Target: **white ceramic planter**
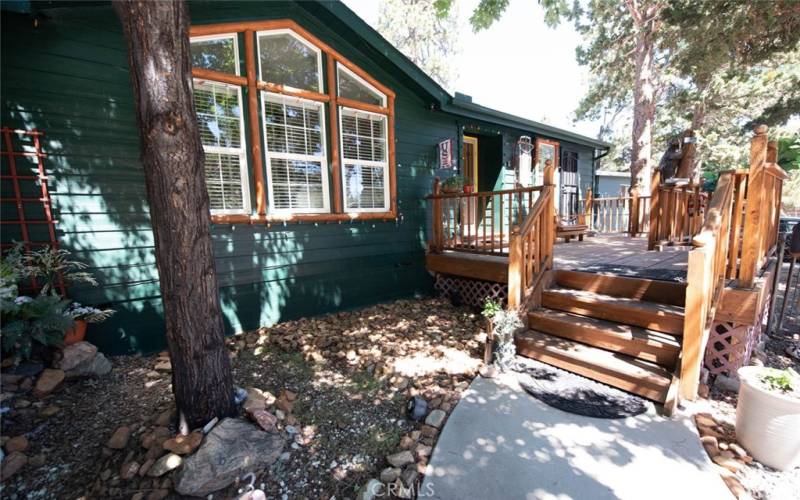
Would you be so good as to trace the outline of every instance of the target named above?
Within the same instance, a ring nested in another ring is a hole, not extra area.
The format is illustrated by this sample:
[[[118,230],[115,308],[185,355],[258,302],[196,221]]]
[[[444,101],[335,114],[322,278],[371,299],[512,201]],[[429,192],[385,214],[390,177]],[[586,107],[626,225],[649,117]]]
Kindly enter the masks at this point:
[[[767,391],[758,378],[765,373],[764,367],[748,366],[737,371],[741,383],[738,398],[736,421],[736,429],[737,441],[757,460],[763,464],[782,471],[791,469],[800,465],[800,399],[788,396],[775,391]]]

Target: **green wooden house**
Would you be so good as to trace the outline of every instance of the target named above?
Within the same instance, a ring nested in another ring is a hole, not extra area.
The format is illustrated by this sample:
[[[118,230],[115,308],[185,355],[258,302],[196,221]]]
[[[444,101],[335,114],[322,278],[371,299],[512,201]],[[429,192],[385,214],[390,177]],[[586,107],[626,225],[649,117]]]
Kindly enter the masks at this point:
[[[214,249],[226,327],[233,333],[281,321],[433,292],[433,279],[424,266],[430,214],[425,198],[436,179],[462,174],[474,191],[496,191],[536,181],[546,158],[558,165],[562,212],[575,211],[608,143],[477,105],[467,95],[450,95],[342,3],[326,2],[190,2],[196,105],[206,157],[206,181],[212,208]],[[2,7],[2,126],[10,129],[42,132],[41,137],[10,132],[2,150],[29,153],[2,157],[2,244],[25,240],[34,244],[55,241],[90,266],[102,285],[95,288],[71,287],[69,296],[84,303],[113,306],[118,312],[109,322],[90,328],[89,339],[110,353],[153,351],[164,346],[162,311],[126,51],[120,24],[108,2],[3,2]],[[38,178],[39,157],[46,175],[55,233],[51,236]],[[44,157],[35,155],[37,140]]]

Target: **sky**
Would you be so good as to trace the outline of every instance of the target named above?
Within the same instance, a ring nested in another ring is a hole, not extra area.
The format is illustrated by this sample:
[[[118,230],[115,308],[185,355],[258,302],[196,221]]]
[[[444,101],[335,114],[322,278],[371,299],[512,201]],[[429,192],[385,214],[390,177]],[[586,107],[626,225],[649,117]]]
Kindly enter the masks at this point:
[[[543,9],[535,0],[512,0],[503,16],[488,29],[474,34],[468,20],[479,0],[456,0],[459,16],[459,29],[462,52],[454,63],[458,69],[458,76],[453,90],[472,96],[473,102],[502,111],[596,137],[600,123],[585,121],[573,123],[574,112],[588,87],[588,70],[578,65],[575,59],[575,49],[581,39],[570,23],[562,23],[556,30],[545,26]],[[373,27],[377,24],[380,0],[344,0],[345,4]]]

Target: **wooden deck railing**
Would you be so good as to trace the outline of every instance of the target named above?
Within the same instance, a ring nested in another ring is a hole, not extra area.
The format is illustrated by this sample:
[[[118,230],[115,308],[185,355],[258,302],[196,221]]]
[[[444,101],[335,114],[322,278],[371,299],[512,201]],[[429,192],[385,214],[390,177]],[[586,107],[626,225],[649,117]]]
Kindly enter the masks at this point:
[[[426,198],[432,202],[432,240],[429,247],[432,252],[440,253],[446,250],[453,250],[494,255],[507,255],[513,228],[521,225],[539,198],[542,186],[526,187],[508,190],[468,193],[442,193],[438,177],[434,183],[434,193]]]
[[[508,310],[515,310],[526,303],[527,298],[533,293],[541,282],[546,271],[552,267],[553,257],[553,246],[555,238],[555,219],[552,214],[554,187],[548,185],[543,188],[542,193],[520,226],[513,228],[511,235],[508,266]]]
[[[696,398],[702,361],[716,307],[728,279],[738,279],[732,285],[742,288],[752,287],[754,278],[774,249],[777,240],[782,184],[789,176],[777,164],[777,143],[767,141],[767,126],[758,126],[751,141],[749,171],[727,171],[722,173],[708,206],[702,227],[691,240],[693,248],[688,255],[687,283],[680,378],[680,397],[690,399]]]
[[[579,202],[579,211],[583,216],[584,223],[588,225],[590,230],[600,233],[627,233],[634,236],[647,231],[649,224],[649,206],[648,201],[650,196],[639,196],[631,195],[625,196],[593,198],[589,190],[586,199]],[[637,217],[631,218],[631,213],[637,213]]]
[[[653,250],[658,244],[688,244],[693,236],[697,233],[703,224],[706,198],[699,185],[689,184],[682,185],[668,184],[662,185],[656,184],[651,190],[648,239],[648,249]],[[658,172],[653,176],[655,182],[660,183],[660,178]]]

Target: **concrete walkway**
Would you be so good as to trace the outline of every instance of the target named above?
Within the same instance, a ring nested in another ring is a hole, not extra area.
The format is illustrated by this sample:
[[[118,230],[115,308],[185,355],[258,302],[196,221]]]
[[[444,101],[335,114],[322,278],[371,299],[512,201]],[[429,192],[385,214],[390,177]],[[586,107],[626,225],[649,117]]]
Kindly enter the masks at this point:
[[[515,376],[507,374],[494,379],[476,378],[448,420],[435,449],[419,494],[420,498],[497,500],[524,499],[621,499],[726,500],[732,497],[702,447],[691,419],[685,416],[667,419],[650,412],[626,419],[612,420],[589,418],[566,413],[548,406],[530,396],[517,384]]]

